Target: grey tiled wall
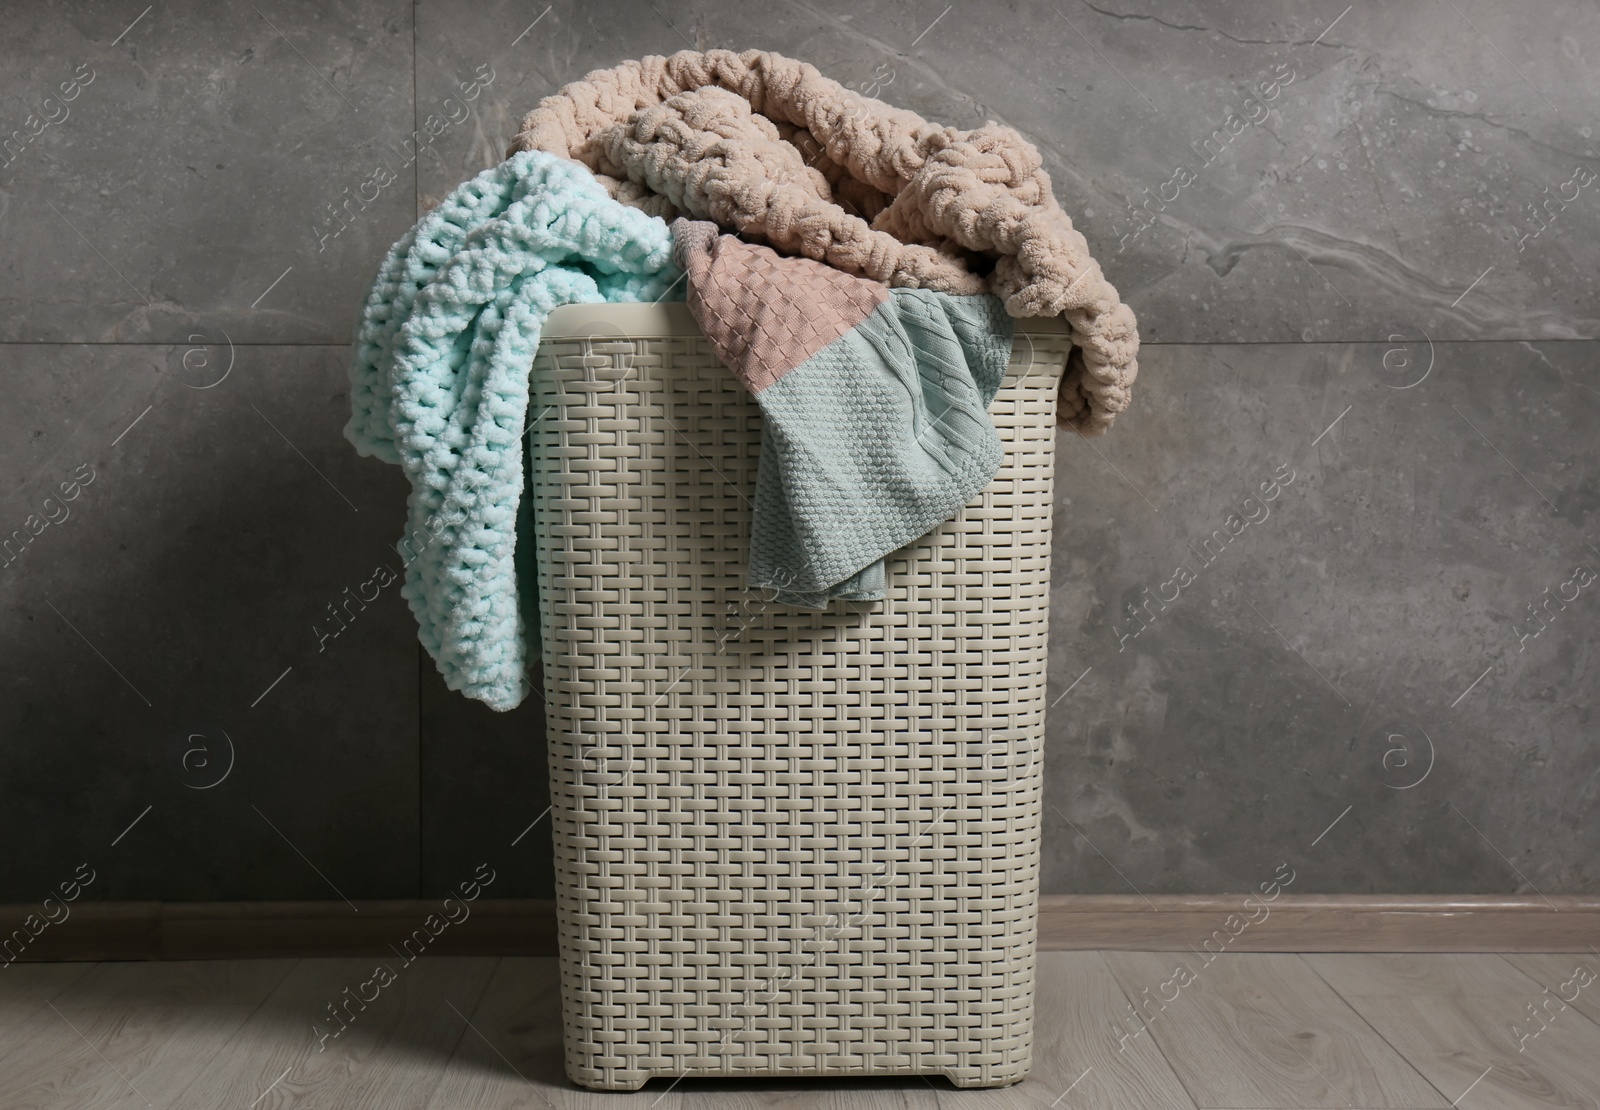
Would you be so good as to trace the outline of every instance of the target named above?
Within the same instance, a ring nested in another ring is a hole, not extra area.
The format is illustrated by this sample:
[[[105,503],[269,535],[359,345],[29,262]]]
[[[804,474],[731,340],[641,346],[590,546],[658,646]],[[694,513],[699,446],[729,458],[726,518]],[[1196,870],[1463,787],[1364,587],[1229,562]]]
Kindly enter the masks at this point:
[[[1248,2],[778,3],[208,2],[8,4],[0,52],[0,271],[0,536],[49,522],[0,575],[0,901],[34,901],[88,861],[92,896],[133,900],[436,897],[489,861],[501,896],[550,892],[541,704],[501,716],[447,691],[423,655],[397,587],[351,605],[403,530],[404,478],[345,443],[347,347],[365,287],[387,246],[454,185],[497,160],[525,109],[592,68],[691,46],[774,49],[929,118],[962,127],[999,119],[1037,142],[1061,199],[1138,318],[1145,343],[1134,404],[1105,438],[1060,441],[1044,879],[1046,892],[1211,892],[1249,889],[1289,861],[1298,892],[1600,892],[1600,759],[1591,712],[1600,603],[1577,569],[1600,571],[1596,272],[1600,272],[1600,14],[1592,4]],[[414,156],[404,144],[433,114],[448,122]],[[466,117],[445,102],[465,81],[479,86]]]

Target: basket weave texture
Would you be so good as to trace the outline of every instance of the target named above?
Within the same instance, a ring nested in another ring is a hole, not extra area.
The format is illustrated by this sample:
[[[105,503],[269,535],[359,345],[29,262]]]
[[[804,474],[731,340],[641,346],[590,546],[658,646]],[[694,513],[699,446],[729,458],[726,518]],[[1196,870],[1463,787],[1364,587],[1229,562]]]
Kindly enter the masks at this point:
[[[990,409],[1007,454],[992,484],[953,519],[886,559],[888,598],[878,602],[837,602],[825,613],[784,607],[744,587],[761,411],[714,354],[683,304],[572,306],[553,312],[535,361],[530,395],[529,476],[539,570],[566,1073],[578,1085],[633,1090],[652,1077],[888,1076],[942,1073],[964,1088],[1017,1083],[1031,1063],[1048,627],[1056,389],[1072,345],[1059,321],[1020,321],[1012,364]]]

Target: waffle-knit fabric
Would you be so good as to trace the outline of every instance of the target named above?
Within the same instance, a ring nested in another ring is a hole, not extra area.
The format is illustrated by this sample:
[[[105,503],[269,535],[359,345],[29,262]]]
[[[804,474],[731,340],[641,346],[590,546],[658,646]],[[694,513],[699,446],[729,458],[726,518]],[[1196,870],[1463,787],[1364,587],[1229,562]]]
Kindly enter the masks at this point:
[[[674,262],[688,274],[686,299],[719,357],[755,394],[854,328],[891,295],[887,285],[854,276],[806,258],[782,258],[771,249],[722,234],[713,222],[677,219],[670,226],[674,236]]]
[[[877,601],[885,596],[883,558],[952,517],[993,479],[1005,452],[988,411],[1011,355],[1013,324],[999,298],[986,294],[959,296],[919,289],[893,289],[718,233],[714,223],[674,220],[674,261],[687,274],[688,305],[719,356],[747,386],[761,407],[762,434],[750,539],[748,586],[772,590],[778,603],[821,610],[835,597]]]

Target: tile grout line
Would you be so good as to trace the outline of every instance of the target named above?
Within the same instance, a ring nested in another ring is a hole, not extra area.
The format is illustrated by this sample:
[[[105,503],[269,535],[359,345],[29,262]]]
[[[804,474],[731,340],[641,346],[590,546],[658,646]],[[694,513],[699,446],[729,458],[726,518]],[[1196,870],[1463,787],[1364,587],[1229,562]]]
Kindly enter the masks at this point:
[[[417,0],[412,0],[412,38],[413,54],[412,77],[413,105],[413,136],[418,131],[418,67]],[[419,150],[417,158],[413,160],[413,182],[414,220],[420,220],[422,215],[420,189],[420,169],[421,159]]]
[[[68,340],[0,341],[0,348],[13,347],[96,347],[119,348],[148,348],[193,347],[192,341],[92,341]],[[317,340],[297,341],[288,341],[234,342],[235,348],[304,348],[309,349],[324,348],[350,350],[350,341]]]
[[[425,804],[423,795],[428,780],[425,774],[424,716],[423,707],[425,672],[428,662],[427,653],[419,638],[415,644],[417,665],[414,675],[416,687],[417,736],[416,740],[417,762],[417,861],[418,867],[416,888],[418,899],[423,898],[426,887],[426,864],[425,847],[426,841],[423,830]]]
[[[418,792],[416,802],[417,835],[416,858],[417,864],[416,883],[417,897],[423,897],[426,887],[426,872],[424,824],[425,805],[423,795],[426,783],[423,768],[425,754],[423,700],[424,695],[423,670],[427,662],[426,652],[419,639],[416,645],[418,666],[414,674],[416,686],[416,762]],[[418,70],[418,0],[412,0],[412,50],[413,134],[417,132]],[[421,151],[413,162],[413,200],[416,219],[421,219],[420,178]]]
[[[1329,338],[1312,340],[1288,339],[1233,340],[1141,340],[1139,349],[1152,348],[1208,347],[1221,348],[1277,346],[1310,348],[1340,346],[1391,347],[1391,340]],[[103,341],[62,339],[58,340],[0,340],[0,349],[8,347],[181,347],[192,345],[186,340],[151,340]],[[1576,345],[1600,343],[1600,333],[1593,337],[1565,338],[1521,337],[1454,339],[1433,339],[1435,346],[1491,345],[1495,344]],[[338,339],[302,339],[243,341],[235,339],[234,347],[321,347],[349,349],[350,341]],[[414,193],[421,186],[414,182]],[[420,193],[415,201],[420,207]]]

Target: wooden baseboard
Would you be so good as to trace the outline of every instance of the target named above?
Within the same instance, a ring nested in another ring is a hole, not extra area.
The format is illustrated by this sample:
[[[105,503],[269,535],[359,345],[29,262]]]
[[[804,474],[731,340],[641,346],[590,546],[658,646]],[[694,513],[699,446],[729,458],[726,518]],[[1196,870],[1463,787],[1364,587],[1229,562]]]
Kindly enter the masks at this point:
[[[1041,897],[1038,947],[1042,950],[1075,950],[1317,952],[1590,952],[1600,945],[1600,896],[1398,895],[1351,895],[1280,894],[1272,901],[1241,895],[1070,895]]]
[[[46,925],[16,954],[19,938],[39,928],[39,916],[29,928],[25,918],[41,913],[38,905],[0,905],[0,967],[10,960],[150,960],[328,956],[463,955],[554,955],[557,951],[553,900],[478,899],[464,904],[453,901],[447,911],[442,899],[426,900],[263,902],[112,902],[68,904],[69,914],[58,923]]]
[[[1592,952],[1600,943],[1600,896],[1280,895],[1270,903],[1240,895],[1053,895],[1040,898],[1039,945],[1040,950],[1456,952]],[[479,899],[445,918],[441,900],[266,902],[181,903],[165,902],[100,902],[46,907],[57,920],[49,923],[39,905],[0,905],[0,966],[15,961],[151,960],[277,957],[431,955],[555,955],[557,950],[553,901]]]

